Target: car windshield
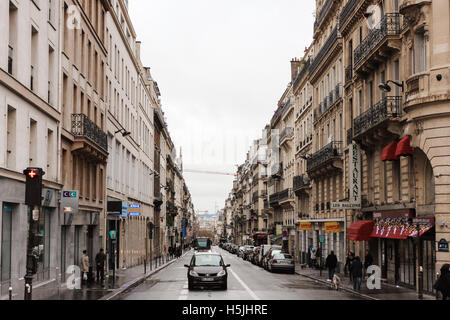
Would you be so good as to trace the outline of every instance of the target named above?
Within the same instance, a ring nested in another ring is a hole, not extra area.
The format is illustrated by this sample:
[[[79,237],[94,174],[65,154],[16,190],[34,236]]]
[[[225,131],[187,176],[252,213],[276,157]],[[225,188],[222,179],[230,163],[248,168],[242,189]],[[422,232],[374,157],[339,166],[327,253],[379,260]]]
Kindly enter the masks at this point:
[[[194,266],[223,266],[221,256],[217,255],[196,255],[194,259]]]
[[[281,253],[281,250],[273,250],[271,253],[272,257],[273,256],[277,254]]]
[[[285,259],[292,259],[292,256],[288,254],[279,253],[274,255],[274,259],[282,260]]]

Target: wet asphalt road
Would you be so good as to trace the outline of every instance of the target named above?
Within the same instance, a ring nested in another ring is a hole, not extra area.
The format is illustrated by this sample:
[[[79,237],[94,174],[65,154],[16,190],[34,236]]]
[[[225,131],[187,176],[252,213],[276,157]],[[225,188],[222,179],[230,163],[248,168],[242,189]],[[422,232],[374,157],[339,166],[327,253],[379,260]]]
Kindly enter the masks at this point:
[[[183,264],[189,264],[193,252],[189,253],[178,261],[174,263],[150,278],[146,282],[130,291],[120,295],[120,300],[248,300],[361,300],[361,297],[346,292],[333,290],[325,285],[299,275],[271,273],[215,246],[213,250],[221,253],[226,264],[231,264],[228,279],[228,290],[214,289],[200,289],[188,291],[187,270]]]

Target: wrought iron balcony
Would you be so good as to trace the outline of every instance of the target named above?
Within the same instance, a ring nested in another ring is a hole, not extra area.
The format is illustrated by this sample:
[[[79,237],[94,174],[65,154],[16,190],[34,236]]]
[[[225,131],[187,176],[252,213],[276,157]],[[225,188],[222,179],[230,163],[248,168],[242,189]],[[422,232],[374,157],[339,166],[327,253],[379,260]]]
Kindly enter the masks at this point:
[[[340,20],[339,18],[340,25],[344,25],[349,17],[350,17],[356,7],[360,1],[361,0],[349,0],[345,6],[343,8],[340,15]]]
[[[305,174],[302,175],[294,177],[293,186],[293,190],[296,191],[306,188],[309,188],[311,182],[309,177]]]
[[[389,13],[385,14],[381,21],[371,30],[367,36],[361,43],[354,51],[354,64],[355,70],[362,63],[364,59],[368,57],[381,42],[386,39],[387,36],[399,35],[401,31],[401,27],[400,20],[401,16],[397,13]]]
[[[330,12],[330,8],[332,7],[333,3],[338,2],[335,0],[327,0],[323,6],[322,7],[314,24],[314,32],[315,32],[329,12]]]
[[[108,151],[107,134],[101,130],[98,126],[85,115],[83,114],[72,114],[72,134],[76,137],[86,138],[104,151],[106,152]]]
[[[279,201],[279,192],[275,193],[274,193],[269,196],[269,203],[272,208],[274,205],[278,205]]]
[[[354,120],[354,127],[353,138],[357,137],[387,120],[399,117],[401,117],[402,113],[402,97],[398,96],[393,96],[391,97],[386,97],[379,102],[371,108],[362,114]]]
[[[286,127],[282,132],[280,136],[280,145],[283,141],[284,143],[284,140],[293,138],[294,136],[294,129],[291,127]]]
[[[328,53],[332,47],[339,37],[338,34],[338,30],[336,26],[333,31],[331,33],[327,40],[317,54],[311,64],[310,71],[312,73],[314,72]]]
[[[279,202],[282,202],[290,200],[294,200],[294,195],[292,189],[285,189],[279,193]]]
[[[271,168],[271,175],[274,176],[278,177],[282,176],[283,172],[283,163],[281,162],[279,163],[275,163]]]
[[[312,155],[307,161],[307,171],[310,172],[326,163],[342,156],[342,142],[332,142],[317,152]]]
[[[353,66],[351,65],[349,66],[345,69],[345,84],[347,84],[352,81],[353,77]]]

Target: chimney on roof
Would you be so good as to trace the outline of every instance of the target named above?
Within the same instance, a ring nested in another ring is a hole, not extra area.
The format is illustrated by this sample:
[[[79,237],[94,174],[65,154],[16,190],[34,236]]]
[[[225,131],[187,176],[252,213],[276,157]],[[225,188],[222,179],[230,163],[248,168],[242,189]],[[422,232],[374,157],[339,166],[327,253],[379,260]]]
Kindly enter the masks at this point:
[[[294,82],[299,72],[300,66],[301,66],[301,62],[300,59],[297,58],[293,58],[291,61],[291,79],[292,83]]]

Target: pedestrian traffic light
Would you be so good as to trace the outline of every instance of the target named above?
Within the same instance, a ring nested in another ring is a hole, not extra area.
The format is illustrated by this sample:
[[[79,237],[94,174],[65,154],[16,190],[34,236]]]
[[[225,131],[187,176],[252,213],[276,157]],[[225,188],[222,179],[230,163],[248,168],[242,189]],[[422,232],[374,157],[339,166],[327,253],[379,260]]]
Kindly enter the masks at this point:
[[[25,204],[29,206],[41,206],[42,198],[42,178],[46,173],[40,168],[28,168],[22,172],[26,177],[26,185],[25,200]]]

